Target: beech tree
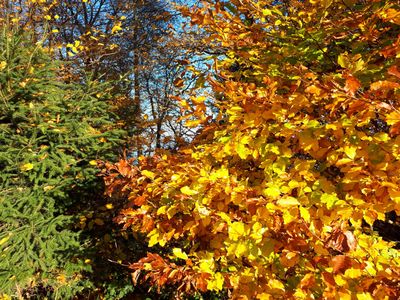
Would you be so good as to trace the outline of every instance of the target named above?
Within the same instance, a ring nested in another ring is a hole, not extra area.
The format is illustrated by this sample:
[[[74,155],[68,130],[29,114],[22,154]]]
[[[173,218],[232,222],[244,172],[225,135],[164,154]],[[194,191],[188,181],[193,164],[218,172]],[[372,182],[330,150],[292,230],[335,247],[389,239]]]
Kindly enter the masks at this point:
[[[148,240],[149,251],[145,257],[130,264],[134,283],[145,282],[160,289],[169,285],[175,287],[177,296],[196,293],[215,292],[233,299],[399,299],[400,259],[394,231],[400,227],[396,218],[400,213],[399,199],[400,85],[399,55],[400,47],[400,11],[397,1],[386,0],[272,1],[235,0],[227,1],[207,1],[193,9],[184,8],[183,13],[191,18],[191,24],[202,28],[207,34],[202,43],[225,49],[215,59],[216,78],[209,77],[208,82],[219,97],[214,102],[219,111],[216,117],[210,118],[204,95],[178,101],[186,113],[188,127],[203,127],[202,131],[192,144],[182,148],[176,153],[160,152],[152,157],[140,157],[135,163],[122,160],[116,164],[107,164],[104,174],[108,195],[125,195],[127,204],[116,220],[124,229],[141,235]],[[381,231],[383,225],[394,230]]]

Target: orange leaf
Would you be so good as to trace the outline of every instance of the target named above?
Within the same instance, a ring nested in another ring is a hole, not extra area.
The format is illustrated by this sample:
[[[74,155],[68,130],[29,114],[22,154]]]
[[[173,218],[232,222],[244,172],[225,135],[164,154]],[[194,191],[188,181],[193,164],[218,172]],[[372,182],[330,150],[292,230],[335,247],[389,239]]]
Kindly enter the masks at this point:
[[[327,283],[327,284],[332,286],[336,286],[336,283],[332,274],[327,272],[322,272],[322,276],[325,283]]]
[[[389,75],[393,75],[399,78],[400,78],[400,72],[397,67],[398,66],[393,66],[388,69],[388,73]]]
[[[307,273],[302,279],[300,283],[300,287],[303,289],[306,289],[312,287],[315,283],[315,278],[314,274],[310,273]]]
[[[179,88],[180,86],[181,88],[184,84],[183,80],[180,78],[176,78],[173,83],[174,83],[175,86]]]
[[[142,195],[141,196],[135,197],[134,200],[134,204],[138,206],[140,206],[144,204],[146,200],[146,196]]]
[[[299,255],[295,252],[285,252],[284,254],[283,252],[280,258],[280,262],[281,262],[283,266],[288,267],[292,267],[298,264],[299,260]]]
[[[400,84],[395,82],[384,80],[382,81],[378,81],[371,84],[370,89],[373,91],[382,90],[389,90],[394,89],[400,87]]]
[[[351,75],[345,74],[344,77],[346,80],[345,86],[345,90],[351,94],[353,96],[354,96],[356,92],[361,86],[361,84],[359,80],[355,77]]]

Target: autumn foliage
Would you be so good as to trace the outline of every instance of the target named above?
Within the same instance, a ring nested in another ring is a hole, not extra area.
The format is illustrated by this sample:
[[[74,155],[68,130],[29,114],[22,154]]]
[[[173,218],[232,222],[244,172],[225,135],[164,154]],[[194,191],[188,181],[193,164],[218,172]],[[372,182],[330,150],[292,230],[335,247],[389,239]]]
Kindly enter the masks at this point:
[[[146,281],[160,288],[169,285],[175,286],[178,295],[209,291],[222,292],[235,299],[400,299],[400,257],[393,241],[374,232],[374,224],[387,220],[388,213],[400,213],[400,8],[397,1],[315,0],[298,1],[234,0],[228,2],[208,0],[193,10],[183,9],[193,24],[207,33],[204,43],[223,50],[224,54],[217,57],[208,81],[215,95],[212,101],[219,113],[209,116],[206,103],[210,99],[198,93],[189,100],[179,100],[189,126],[202,128],[202,133],[193,143],[175,153],[161,152],[150,158],[141,157],[135,162],[123,160],[103,170],[108,194],[124,196],[128,203],[116,220],[125,229],[144,234],[151,251],[137,262],[131,262],[134,282]]]

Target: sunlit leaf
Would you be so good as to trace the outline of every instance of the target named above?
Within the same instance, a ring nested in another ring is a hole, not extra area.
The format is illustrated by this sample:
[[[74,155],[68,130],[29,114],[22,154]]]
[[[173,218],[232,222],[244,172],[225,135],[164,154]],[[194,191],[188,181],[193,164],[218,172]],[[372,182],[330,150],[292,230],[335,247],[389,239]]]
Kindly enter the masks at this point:
[[[173,248],[172,251],[175,257],[186,260],[187,258],[188,260],[188,258],[187,254],[182,251],[182,249],[178,248]]]
[[[21,168],[21,171],[25,172],[33,169],[34,167],[35,166],[31,163],[28,163],[21,165],[20,170]]]

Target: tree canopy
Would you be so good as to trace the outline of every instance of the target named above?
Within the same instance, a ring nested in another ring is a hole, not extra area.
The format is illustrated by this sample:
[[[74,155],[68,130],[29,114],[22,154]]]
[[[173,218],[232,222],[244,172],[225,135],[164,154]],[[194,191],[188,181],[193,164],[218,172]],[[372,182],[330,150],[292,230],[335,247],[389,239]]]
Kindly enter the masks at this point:
[[[201,127],[201,134],[189,145],[172,154],[162,152],[150,158],[140,158],[137,165],[122,161],[109,167],[106,182],[109,193],[124,192],[129,203],[117,219],[125,229],[143,233],[151,250],[145,257],[131,264],[134,281],[146,280],[159,287],[170,284],[176,286],[178,294],[212,291],[224,293],[233,299],[338,299],[396,299],[399,295],[399,253],[389,236],[381,237],[373,231],[392,214],[399,214],[399,86],[399,6],[393,1],[205,1],[194,9],[183,8],[184,14],[190,17],[192,25],[202,28],[207,34],[202,43],[224,50],[215,60],[208,82],[219,98],[213,101],[219,113],[208,114],[207,97],[200,94],[188,100],[180,100],[188,126]]]
[[[0,262],[0,284],[5,293],[19,297],[71,297],[118,299],[133,297],[171,299],[364,299],[400,299],[400,5],[395,0],[233,0],[225,1],[207,0],[172,6],[160,1],[87,0],[27,1],[1,1],[0,25],[5,29],[0,42],[0,97],[3,102],[0,118],[0,251],[5,259]],[[29,35],[13,32],[8,28],[19,28]]]

